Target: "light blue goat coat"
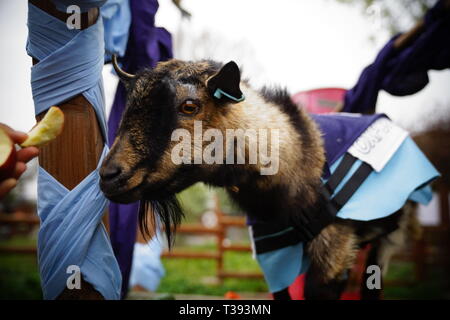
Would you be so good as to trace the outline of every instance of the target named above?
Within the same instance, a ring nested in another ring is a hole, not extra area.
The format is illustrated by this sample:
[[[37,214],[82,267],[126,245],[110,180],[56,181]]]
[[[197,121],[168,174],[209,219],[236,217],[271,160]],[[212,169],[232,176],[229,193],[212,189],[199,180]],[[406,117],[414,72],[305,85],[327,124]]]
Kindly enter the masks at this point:
[[[432,196],[428,183],[440,175],[408,135],[397,140],[380,171],[373,170],[364,182],[337,214],[338,218],[368,221],[389,216],[401,208],[408,199],[425,204],[429,202]],[[271,292],[276,292],[284,289],[293,283],[296,277],[306,271],[309,265],[308,257],[304,252],[304,245],[301,241],[299,244],[255,255],[257,260],[262,269]],[[362,160],[358,159],[336,189],[337,192],[361,164]],[[382,121],[390,121],[383,117],[372,123],[361,136]],[[343,156],[329,166],[330,172],[334,172],[342,160]],[[358,145],[360,141],[356,140],[348,150]],[[249,231],[252,237],[252,226]],[[382,153],[380,157],[386,157]],[[324,184],[327,179],[323,179]],[[288,232],[291,228],[283,232]],[[395,127],[391,122],[391,126]]]

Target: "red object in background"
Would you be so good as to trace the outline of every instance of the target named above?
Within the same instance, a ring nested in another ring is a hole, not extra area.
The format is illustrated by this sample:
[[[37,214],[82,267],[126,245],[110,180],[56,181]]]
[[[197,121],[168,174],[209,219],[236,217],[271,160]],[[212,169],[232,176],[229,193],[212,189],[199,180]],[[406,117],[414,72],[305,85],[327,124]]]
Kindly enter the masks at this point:
[[[340,88],[322,88],[320,89],[315,89],[301,92],[297,93],[292,96],[292,100],[298,105],[306,109],[309,113],[322,114],[339,111],[342,107],[344,101],[344,97],[347,90]]]
[[[226,292],[224,296],[226,299],[235,300],[240,299],[240,295],[238,293],[231,291],[227,291],[229,292]]]

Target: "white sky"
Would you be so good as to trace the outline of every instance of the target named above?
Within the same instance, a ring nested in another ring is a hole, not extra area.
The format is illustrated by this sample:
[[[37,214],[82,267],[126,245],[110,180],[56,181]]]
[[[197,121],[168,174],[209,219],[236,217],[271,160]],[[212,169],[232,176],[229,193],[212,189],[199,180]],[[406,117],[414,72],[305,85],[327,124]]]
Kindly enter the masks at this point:
[[[301,1],[297,0],[226,0],[210,0],[206,1],[194,0],[184,0],[183,3],[193,16],[191,25],[184,26],[193,28],[192,33],[207,29],[216,34],[217,38],[226,42],[247,43],[254,48],[254,58],[264,69],[261,79],[250,79],[259,83],[277,83],[286,85],[293,92],[300,90],[326,86],[351,86],[356,80],[362,67],[370,62],[376,53],[376,47],[367,39],[373,28],[372,24],[361,15],[358,8],[339,4],[334,0]],[[168,21],[163,25],[173,33],[178,32],[177,10],[168,4],[171,0],[161,0],[161,10],[158,14],[158,22]],[[239,59],[239,47],[235,51],[222,53],[218,59],[226,60]],[[244,63],[245,70],[249,67]],[[184,33],[189,35],[190,31]]]
[[[191,21],[180,24],[180,15],[170,0],[160,0],[160,10],[157,16],[157,24],[166,27],[175,37],[175,53],[184,58],[193,58],[188,49],[199,43],[199,34],[208,31],[216,41],[217,48],[211,48],[205,52],[214,52],[214,56],[200,57],[226,61],[232,59],[244,66],[244,73],[256,87],[265,84],[280,84],[287,87],[292,93],[313,88],[335,86],[349,88],[355,83],[362,69],[371,62],[389,36],[380,34],[377,43],[371,42],[368,37],[376,31],[376,24],[362,15],[360,8],[340,4],[333,0],[244,0],[184,0],[183,4],[193,15]],[[27,32],[26,24],[27,0],[0,0],[0,68],[0,93],[2,104],[0,108],[0,120],[20,130],[26,131],[34,124],[33,107],[29,82],[31,61],[25,52]],[[384,93],[380,94],[379,108],[390,115],[407,128],[422,129],[424,125],[424,118],[448,116],[450,106],[450,71],[430,72],[431,84],[419,94],[404,98],[392,97]],[[108,108],[116,85],[115,79],[108,72],[104,72]],[[183,42],[176,36],[182,33]],[[196,57],[202,52],[197,50]]]
[[[180,23],[180,15],[170,0],[160,0],[160,10],[157,15],[157,25],[166,27],[175,37],[175,53],[182,58],[191,58],[205,52],[213,52],[214,56],[202,57],[225,61],[232,59],[244,66],[244,76],[250,77],[250,82],[258,86],[265,84],[280,84],[286,86],[292,93],[313,88],[334,86],[348,88],[354,85],[362,69],[373,61],[378,51],[388,39],[387,35],[379,34],[377,44],[368,39],[377,29],[377,24],[361,14],[360,8],[339,4],[334,0],[184,0],[183,4],[193,15],[191,21]],[[25,53],[26,31],[27,0],[0,0],[0,98],[0,121],[20,130],[27,131],[34,123],[34,112],[29,81],[31,60]],[[430,72],[431,84],[419,94],[404,98],[394,98],[382,92],[379,102],[379,109],[389,114],[396,121],[408,129],[421,130],[426,126],[427,118],[430,122],[440,118],[450,118],[450,71]],[[116,81],[106,66],[104,74],[108,110],[115,90]],[[215,48],[202,48],[200,35],[206,31],[210,34]]]

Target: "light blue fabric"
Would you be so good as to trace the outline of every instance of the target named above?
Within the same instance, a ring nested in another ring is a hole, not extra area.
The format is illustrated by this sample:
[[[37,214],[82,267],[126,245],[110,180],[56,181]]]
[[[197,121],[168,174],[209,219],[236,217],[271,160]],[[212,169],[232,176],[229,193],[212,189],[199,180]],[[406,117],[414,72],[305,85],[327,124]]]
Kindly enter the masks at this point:
[[[256,255],[256,258],[262,270],[270,292],[276,292],[284,289],[293,283],[297,276],[305,272],[309,266],[309,260],[304,252],[304,248],[303,243],[298,243],[297,245],[289,246],[288,247]]]
[[[79,266],[84,279],[91,284],[107,299],[120,299],[121,275],[108,238],[101,220],[108,202],[99,188],[99,179],[98,168],[86,177],[78,186],[69,191],[43,169],[39,167],[38,188],[38,212],[41,222],[38,240],[38,259],[43,291],[45,299],[55,299],[65,288],[68,277],[67,268],[71,265]],[[29,33],[27,53],[41,61],[31,69],[31,82],[36,114],[41,113],[53,105],[59,104],[79,94],[83,94],[94,107],[104,138],[106,135],[103,88],[101,73],[104,57],[102,17],[94,25],[84,30],[69,30],[62,22],[29,3],[28,25]],[[108,150],[106,143],[99,164]]]
[[[106,4],[101,7],[101,13],[103,20],[105,44],[105,61],[110,61],[113,53],[121,57],[124,56],[127,45],[129,33],[129,29],[131,22],[131,14],[129,0],[108,0]]]
[[[380,173],[373,171],[350,199],[339,212],[337,216],[344,219],[350,219],[362,221],[367,221],[385,217],[399,210],[410,197],[424,204],[428,203],[431,199],[431,189],[424,188],[427,183],[439,176],[438,172],[416,145],[412,139],[408,136]],[[361,161],[358,160],[341,183],[336,189],[337,193],[349,178],[360,165]],[[334,171],[342,159],[340,159],[331,166],[331,172]],[[418,187],[422,189],[418,192],[414,193]]]
[[[63,102],[81,93],[86,97],[93,106],[100,121],[102,132],[106,135],[106,127],[104,106],[103,85],[101,75],[104,59],[104,43],[101,19],[94,25],[84,30],[69,30],[65,23],[53,17],[31,4],[29,5],[28,24],[29,32],[27,46],[27,53],[40,61],[31,68],[31,83],[36,115],[55,104]]]
[[[129,287],[131,288],[136,285],[140,285],[150,291],[156,291],[161,279],[165,274],[164,266],[161,261],[161,256],[163,248],[161,241],[162,237],[159,231],[157,236],[153,237],[148,243],[135,243],[133,255],[133,259],[130,277]]]
[[[409,136],[402,144],[380,173],[372,172],[347,203],[337,214],[339,218],[366,221],[387,217],[401,208],[408,199],[425,204],[432,199],[431,189],[427,184],[440,175]],[[277,292],[291,285],[297,276],[305,272],[309,266],[309,261],[303,249],[303,242],[299,244],[256,255],[257,260],[264,274],[267,283],[271,292]],[[339,191],[361,164],[358,159],[349,172],[338,186],[335,193]],[[343,156],[330,167],[331,172],[335,171]],[[263,236],[266,238],[276,235]],[[286,229],[281,234],[290,230]],[[264,238],[260,237],[254,240]]]
[[[432,200],[433,194],[432,189],[430,185],[426,185],[426,186],[414,191],[409,197],[409,200],[426,205]]]

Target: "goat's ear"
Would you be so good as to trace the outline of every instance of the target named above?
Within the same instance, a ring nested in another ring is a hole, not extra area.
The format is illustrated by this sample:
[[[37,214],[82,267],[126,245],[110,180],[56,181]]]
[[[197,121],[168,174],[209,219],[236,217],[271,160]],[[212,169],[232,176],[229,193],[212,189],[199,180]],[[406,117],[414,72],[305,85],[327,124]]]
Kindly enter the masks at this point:
[[[214,75],[207,79],[206,84],[208,90],[211,95],[215,98],[221,100],[227,100],[236,103],[244,100],[244,96],[240,88],[240,71],[238,65],[233,61],[231,61],[226,64]]]

